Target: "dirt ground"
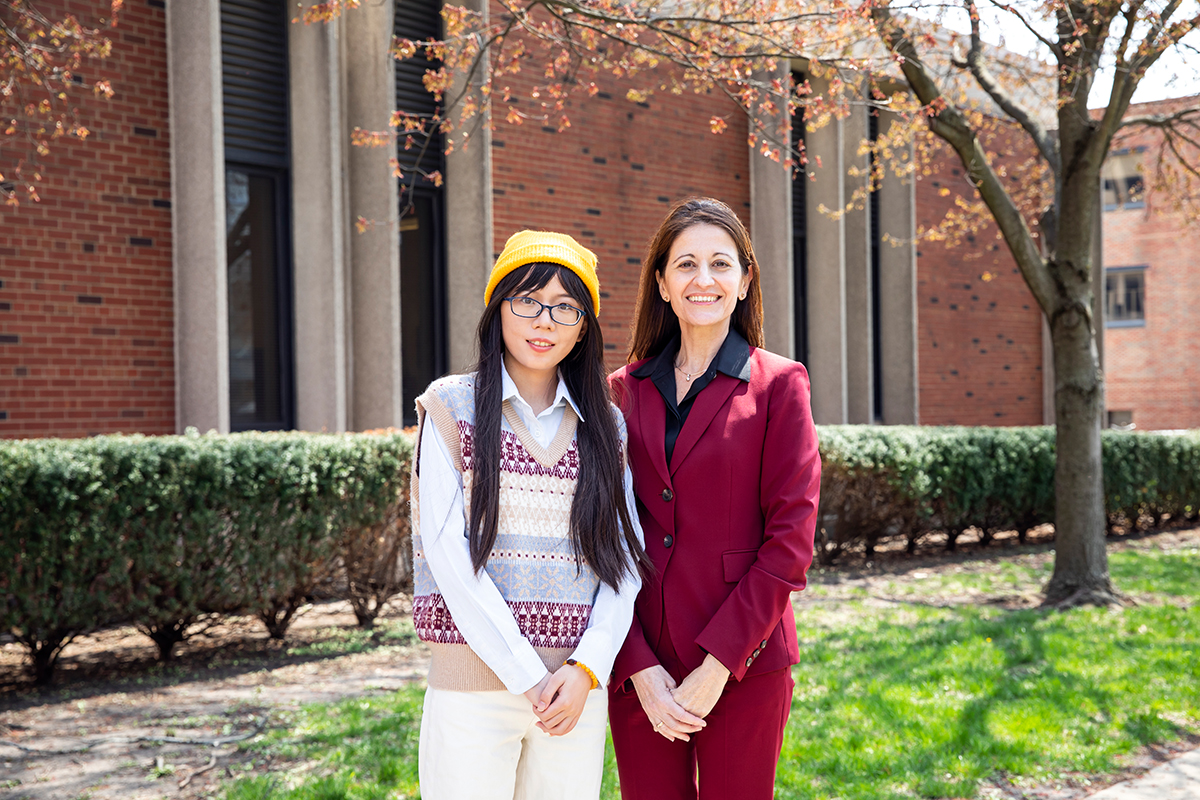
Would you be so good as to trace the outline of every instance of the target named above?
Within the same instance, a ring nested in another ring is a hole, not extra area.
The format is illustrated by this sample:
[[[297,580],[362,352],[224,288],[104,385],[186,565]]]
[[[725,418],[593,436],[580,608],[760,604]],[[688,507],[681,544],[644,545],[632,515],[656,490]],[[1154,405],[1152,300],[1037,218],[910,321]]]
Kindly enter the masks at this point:
[[[63,652],[56,688],[38,692],[23,679],[23,651],[14,643],[0,644],[0,797],[15,800],[139,800],[213,797],[223,780],[248,772],[263,773],[295,765],[256,763],[237,749],[237,740],[256,734],[284,709],[302,704],[390,690],[424,680],[429,655],[420,642],[391,636],[376,644],[355,633],[355,620],[346,603],[330,602],[308,607],[295,623],[285,643],[270,641],[261,624],[251,618],[234,618],[183,644],[173,665],[156,664],[153,644],[131,627],[107,630],[77,639]],[[956,553],[941,552],[935,538],[913,555],[884,547],[868,561],[851,554],[837,569],[813,570],[812,580],[823,592],[797,596],[797,607],[817,601],[827,610],[838,606],[839,598],[866,594],[870,602],[892,603],[896,587],[940,573],[995,569],[1007,557],[1046,562],[1053,558],[1046,530],[1020,546],[1012,533],[983,548],[964,537]],[[1125,773],[1099,780],[1072,775],[1057,786],[1016,789],[1001,778],[980,791],[985,800],[1077,800],[1200,745],[1200,737],[1166,746],[1146,748],[1131,759]],[[1193,548],[1200,544],[1200,527],[1118,537],[1109,547]],[[1012,608],[1037,605],[1037,594],[935,598],[938,603],[990,603]],[[406,620],[407,600],[399,599],[385,610],[383,620]],[[347,637],[356,635],[364,651],[345,654]]]

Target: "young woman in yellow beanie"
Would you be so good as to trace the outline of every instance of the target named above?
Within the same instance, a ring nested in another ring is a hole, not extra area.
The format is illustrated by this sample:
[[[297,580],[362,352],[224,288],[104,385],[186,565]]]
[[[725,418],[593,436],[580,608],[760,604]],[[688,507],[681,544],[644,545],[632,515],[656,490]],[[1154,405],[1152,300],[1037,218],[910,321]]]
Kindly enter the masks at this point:
[[[419,436],[413,483],[414,627],[433,652],[420,737],[419,776],[424,800],[595,800],[600,792],[607,711],[605,684],[630,625],[646,559],[626,457],[626,433],[622,415],[611,403],[604,365],[595,254],[564,234],[523,231],[512,236],[497,261],[484,294],[485,307],[478,326],[479,362],[472,373],[437,379],[418,400]]]

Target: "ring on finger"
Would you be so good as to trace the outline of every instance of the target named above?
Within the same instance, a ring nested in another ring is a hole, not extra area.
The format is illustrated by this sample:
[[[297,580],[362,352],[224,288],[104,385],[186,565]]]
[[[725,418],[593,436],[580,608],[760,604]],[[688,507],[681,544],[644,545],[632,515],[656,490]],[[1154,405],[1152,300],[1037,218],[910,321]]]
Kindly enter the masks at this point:
[[[661,728],[664,724],[662,720],[660,720],[654,725],[654,729],[657,730]]]

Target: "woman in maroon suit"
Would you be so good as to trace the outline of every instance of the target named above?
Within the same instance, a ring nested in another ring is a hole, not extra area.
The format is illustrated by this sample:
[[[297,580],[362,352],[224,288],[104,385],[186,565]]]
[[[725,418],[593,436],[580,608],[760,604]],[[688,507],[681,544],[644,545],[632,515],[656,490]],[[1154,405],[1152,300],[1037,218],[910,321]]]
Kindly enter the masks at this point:
[[[728,205],[712,199],[695,199],[674,205],[653,239],[643,265],[629,364],[609,377],[628,422],[630,459],[647,550],[657,573],[641,587],[632,628],[616,661],[610,688],[610,718],[624,800],[714,800],[770,798],[794,686],[789,667],[800,660],[790,594],[803,588],[812,556],[820,477],[817,442],[811,417],[807,371],[802,365],[763,350],[762,307],[758,268],[747,231]]]

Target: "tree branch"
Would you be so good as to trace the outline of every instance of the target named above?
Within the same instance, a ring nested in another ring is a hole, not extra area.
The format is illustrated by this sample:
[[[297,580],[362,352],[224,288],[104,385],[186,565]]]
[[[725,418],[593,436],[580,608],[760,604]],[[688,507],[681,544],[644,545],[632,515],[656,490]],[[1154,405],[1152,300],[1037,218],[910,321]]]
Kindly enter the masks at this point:
[[[1064,58],[1064,54],[1060,44],[1046,37],[1037,30],[1032,25],[1022,13],[1014,7],[998,0],[989,0],[993,6],[1014,16],[1026,29],[1030,33],[1052,52],[1061,65]]]
[[[1118,127],[1122,128],[1136,126],[1163,128],[1173,127],[1176,122],[1190,122],[1195,118],[1200,119],[1200,105],[1181,109],[1169,114],[1128,116],[1123,119]]]
[[[1125,71],[1118,71],[1114,79],[1109,101],[1102,118],[1099,130],[1100,134],[1089,143],[1088,156],[1103,160],[1111,144],[1112,138],[1124,122],[1124,117],[1135,91],[1145,73],[1166,51],[1200,24],[1200,15],[1169,25],[1169,18],[1179,7],[1183,0],[1171,0],[1159,18],[1155,21],[1149,34],[1143,39],[1143,43]]]
[[[906,79],[922,104],[929,111],[929,124],[934,133],[949,143],[958,154],[972,182],[991,211],[1030,289],[1048,316],[1054,308],[1055,290],[1044,260],[1023,217],[988,162],[981,143],[960,111],[947,101],[905,30],[896,22],[887,3],[881,2],[871,8],[871,15],[879,35],[891,52],[897,56]]]
[[[1039,151],[1050,166],[1057,180],[1061,167],[1056,141],[1028,110],[1018,103],[999,85],[984,62],[978,10],[973,0],[963,0],[971,21],[971,46],[966,59],[967,67],[982,89],[999,105],[1001,109],[1019,123],[1033,140]]]

